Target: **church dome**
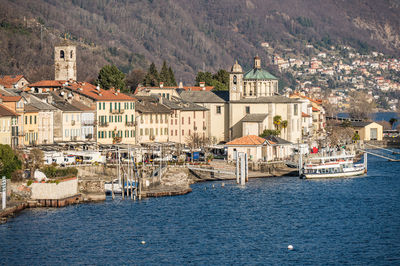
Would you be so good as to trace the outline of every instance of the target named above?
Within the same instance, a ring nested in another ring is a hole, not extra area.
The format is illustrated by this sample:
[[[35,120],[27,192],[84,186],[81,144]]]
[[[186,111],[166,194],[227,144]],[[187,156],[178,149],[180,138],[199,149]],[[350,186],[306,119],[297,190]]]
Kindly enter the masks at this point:
[[[232,72],[236,73],[240,73],[243,72],[242,67],[238,64],[237,60],[236,60],[234,65],[232,66],[231,71]]]

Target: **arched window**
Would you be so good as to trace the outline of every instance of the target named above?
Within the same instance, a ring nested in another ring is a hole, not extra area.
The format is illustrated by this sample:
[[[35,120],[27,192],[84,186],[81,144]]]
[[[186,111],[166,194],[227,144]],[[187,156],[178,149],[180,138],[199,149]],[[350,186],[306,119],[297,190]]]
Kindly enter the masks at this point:
[[[62,50],[60,50],[60,58],[63,59],[64,59],[64,51]]]
[[[73,51],[71,49],[70,53],[70,57],[72,60],[73,56]]]

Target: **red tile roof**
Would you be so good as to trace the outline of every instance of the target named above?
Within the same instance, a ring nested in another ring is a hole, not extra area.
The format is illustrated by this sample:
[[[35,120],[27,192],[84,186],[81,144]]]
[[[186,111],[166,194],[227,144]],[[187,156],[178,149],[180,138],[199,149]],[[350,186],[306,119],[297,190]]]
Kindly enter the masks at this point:
[[[113,88],[112,88],[108,90],[100,89],[102,88],[97,89],[97,87],[89,83],[85,82],[71,82],[73,83],[68,83],[70,84],[64,87],[67,89],[69,89],[74,92],[88,97],[89,98],[99,101],[135,101],[136,99],[123,93],[119,92],[118,92]]]
[[[10,88],[22,78],[25,76],[21,75],[14,75],[16,76],[11,75],[8,75],[0,77],[0,84],[4,86],[6,88]]]
[[[2,102],[19,102],[17,101],[21,100],[22,97],[20,96],[7,96],[0,94],[0,98],[4,101]]]
[[[310,100],[310,101],[320,105],[321,103],[322,105],[322,100],[316,100],[300,94],[296,93],[295,93],[291,96],[298,96],[302,98],[304,98]]]
[[[184,89],[186,91],[203,91],[203,89],[206,91],[210,91],[215,88],[212,86],[206,86],[202,87],[198,86],[185,86],[181,89]]]
[[[302,117],[311,117],[311,116],[303,112],[302,113]]]
[[[19,115],[10,109],[6,107],[5,106],[0,104],[0,116],[19,116]]]
[[[53,80],[42,80],[37,82],[29,84],[29,87],[62,87],[62,85],[67,81]]]
[[[227,143],[225,144],[228,145],[234,146],[237,145],[261,145],[266,141],[265,139],[255,135],[247,135],[249,136],[244,136],[240,138],[234,139],[234,140]]]

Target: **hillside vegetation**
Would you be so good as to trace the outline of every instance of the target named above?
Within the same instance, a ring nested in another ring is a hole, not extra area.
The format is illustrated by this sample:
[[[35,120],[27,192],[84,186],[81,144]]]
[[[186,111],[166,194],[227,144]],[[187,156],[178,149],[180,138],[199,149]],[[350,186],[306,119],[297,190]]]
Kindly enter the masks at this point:
[[[337,44],[348,44],[364,51],[372,49],[398,56],[400,52],[400,14],[399,2],[395,0],[357,0],[351,1],[329,0],[322,1],[316,0],[199,0],[195,1],[179,0],[139,0],[135,1],[121,0],[94,0],[90,1],[78,0],[1,0],[0,5],[0,75],[23,73],[32,81],[53,77],[53,46],[63,38],[67,38],[78,45],[78,79],[92,81],[97,77],[98,72],[103,65],[113,63],[126,73],[135,68],[147,69],[151,61],[160,67],[164,60],[170,64],[176,74],[176,80],[193,83],[198,70],[214,72],[221,68],[228,69],[236,58],[246,68],[252,64],[252,57],[258,53],[265,63],[268,57],[266,50],[261,46],[261,42],[267,42],[275,48],[275,52],[290,52],[295,55],[307,53],[305,45],[310,42],[315,44],[322,49]]]

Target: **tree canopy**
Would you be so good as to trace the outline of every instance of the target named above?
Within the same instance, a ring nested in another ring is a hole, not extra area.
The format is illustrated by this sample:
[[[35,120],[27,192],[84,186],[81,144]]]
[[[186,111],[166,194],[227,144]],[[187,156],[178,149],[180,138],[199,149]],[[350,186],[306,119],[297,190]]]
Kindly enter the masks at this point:
[[[229,88],[229,74],[226,70],[220,69],[217,73],[213,74],[210,72],[198,72],[195,81],[195,86],[199,86],[200,82],[205,82],[206,87],[207,86],[213,86],[215,91],[216,90],[228,90]]]
[[[148,71],[144,79],[144,84],[147,86],[152,87],[159,86],[160,82],[163,82],[164,86],[177,86],[174,73],[171,67],[167,65],[166,61],[164,61],[160,71],[159,73],[154,63],[152,62],[149,67]]]
[[[5,178],[11,178],[13,172],[19,169],[21,169],[22,163],[18,156],[12,149],[9,145],[6,145],[0,144],[0,177],[5,176],[7,177]]]
[[[98,77],[96,81],[102,89],[107,89],[107,90],[113,87],[116,89],[120,89],[122,91],[126,91],[125,86],[125,74],[121,71],[114,65],[105,65],[100,71]]]

